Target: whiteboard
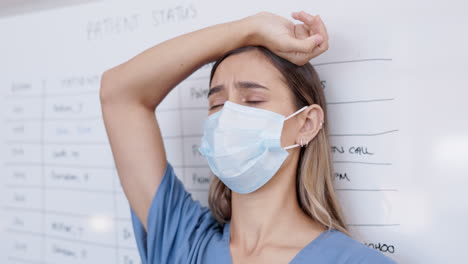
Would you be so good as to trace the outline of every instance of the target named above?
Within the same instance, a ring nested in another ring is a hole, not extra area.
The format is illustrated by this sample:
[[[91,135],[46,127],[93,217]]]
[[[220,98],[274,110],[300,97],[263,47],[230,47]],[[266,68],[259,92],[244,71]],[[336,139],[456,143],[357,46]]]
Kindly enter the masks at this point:
[[[468,106],[465,102],[468,95],[468,51],[466,4],[461,1],[423,3],[403,1],[319,1],[293,0],[285,2],[273,1],[102,1],[0,18],[0,102],[1,108],[0,155],[0,263],[111,263],[128,264],[140,262],[131,227],[128,203],[120,186],[102,120],[98,96],[100,77],[103,71],[131,58],[140,52],[164,40],[207,26],[240,18],[264,10],[288,17],[291,12],[303,9],[313,14],[320,14],[327,26],[330,38],[330,50],[311,61],[320,75],[327,96],[334,165],[337,172],[334,182],[352,234],[363,243],[380,251],[401,263],[464,263],[463,250],[468,241],[468,232],[464,224],[468,216],[468,200],[464,195],[468,180]],[[206,93],[210,68],[208,63],[179,84],[166,98],[156,112],[162,131],[169,161],[173,164],[177,175],[196,199],[206,205],[210,170],[196,151],[202,132],[202,123],[207,113]]]

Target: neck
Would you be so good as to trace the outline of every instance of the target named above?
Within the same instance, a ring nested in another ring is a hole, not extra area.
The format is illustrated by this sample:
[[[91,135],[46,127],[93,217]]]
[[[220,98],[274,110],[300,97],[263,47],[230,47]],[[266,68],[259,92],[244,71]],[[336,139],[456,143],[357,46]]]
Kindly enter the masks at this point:
[[[259,189],[249,194],[241,194],[232,192],[232,212],[230,228],[231,238],[231,244],[236,245],[240,245],[248,251],[255,251],[255,249],[273,241],[281,241],[290,234],[293,228],[302,228],[312,221],[302,210],[299,206],[297,199],[296,180],[296,174],[298,155],[290,155],[290,157],[272,179]]]

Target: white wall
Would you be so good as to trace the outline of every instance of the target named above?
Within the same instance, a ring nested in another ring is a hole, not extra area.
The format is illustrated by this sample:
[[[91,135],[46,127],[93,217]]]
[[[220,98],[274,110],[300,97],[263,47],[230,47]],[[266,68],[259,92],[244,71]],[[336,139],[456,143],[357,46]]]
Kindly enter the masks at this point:
[[[468,182],[468,163],[467,80],[467,45],[465,3],[453,1],[442,3],[432,2],[316,1],[297,0],[285,2],[253,1],[131,1],[104,1],[5,16],[0,21],[0,95],[2,128],[0,132],[1,161],[0,258],[2,263],[125,263],[139,259],[131,233],[127,202],[120,188],[101,118],[98,96],[100,74],[105,70],[168,38],[206,26],[242,17],[264,9],[289,17],[290,12],[303,9],[323,17],[330,36],[330,50],[312,61],[324,82],[328,105],[336,171],[349,177],[335,180],[353,234],[364,243],[385,244],[393,249],[385,253],[401,263],[462,263],[462,248],[468,241],[468,230],[463,226],[468,215],[468,200],[463,194]],[[161,123],[169,160],[194,196],[206,203],[208,184],[197,184],[192,176],[207,177],[211,174],[205,162],[194,150],[201,134],[201,123],[206,115],[206,101],[192,93],[207,91],[209,64],[185,80],[167,97],[157,114]],[[375,155],[350,153],[351,147],[364,147]],[[66,256],[53,248],[74,252],[76,257]]]

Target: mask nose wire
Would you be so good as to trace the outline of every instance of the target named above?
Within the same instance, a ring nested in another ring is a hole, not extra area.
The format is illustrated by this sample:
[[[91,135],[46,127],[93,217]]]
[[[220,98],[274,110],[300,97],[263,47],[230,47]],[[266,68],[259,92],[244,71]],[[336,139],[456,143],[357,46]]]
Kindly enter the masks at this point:
[[[284,119],[284,121],[285,121],[293,117],[301,112],[307,108],[309,106],[305,106],[303,107]],[[282,148],[286,150],[300,146],[298,145],[300,144],[296,144]]]

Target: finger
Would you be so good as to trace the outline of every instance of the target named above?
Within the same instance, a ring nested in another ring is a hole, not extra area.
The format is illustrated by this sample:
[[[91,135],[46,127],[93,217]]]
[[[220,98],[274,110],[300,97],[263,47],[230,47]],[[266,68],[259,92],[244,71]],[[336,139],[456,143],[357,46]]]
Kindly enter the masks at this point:
[[[303,11],[299,11],[301,12],[293,12],[292,14],[293,18],[294,18],[303,22],[308,25],[311,25],[316,21],[314,20],[316,16],[314,16]]]
[[[324,34],[325,30],[322,21],[320,21],[320,19],[319,15],[315,16],[312,16],[302,11],[303,12],[294,13],[294,18],[296,18],[301,21],[304,22],[303,27],[308,30],[308,35],[312,35],[317,33]],[[325,41],[326,40],[325,38],[322,34],[322,38],[323,36]]]
[[[317,24],[315,28],[315,30],[318,31],[314,33],[317,33],[323,36],[324,37],[324,41],[326,41],[328,40],[328,36],[325,25],[324,25],[322,20],[321,19],[319,15],[317,15],[316,18]]]
[[[295,13],[297,14],[294,15],[302,20],[300,21],[304,21],[306,28],[307,26],[311,34],[315,34],[313,33],[320,34],[323,38],[323,42],[319,45],[319,49],[324,49],[324,50],[328,49],[328,39],[329,39],[327,30],[320,16],[320,15],[315,16],[311,16],[311,15],[303,11]]]
[[[315,21],[314,20],[317,16],[312,15],[304,11],[301,11],[299,15],[303,17],[304,17],[304,18],[308,23],[306,24],[311,24]]]
[[[303,24],[305,28],[307,28],[310,32],[310,25],[311,21],[299,12],[294,12],[293,14],[292,12],[292,17],[295,19],[300,21],[304,23],[305,24]]]
[[[297,12],[293,12],[291,13],[292,17],[299,20],[301,17],[301,19],[305,18],[305,12],[303,11],[295,11]]]
[[[292,12],[291,15],[294,19],[299,20],[299,12]]]
[[[303,23],[301,24],[294,24],[296,37],[303,38],[307,37],[311,35],[311,31],[308,25],[307,25]],[[293,15],[292,15],[294,19],[298,19],[299,18],[297,14],[293,13]]]
[[[329,36],[328,38],[328,33],[326,27],[323,22],[323,21],[319,15],[318,14],[318,19],[320,23],[321,26],[319,27],[320,29],[320,33],[324,38],[324,42],[328,42]]]
[[[314,58],[318,56],[323,53],[328,49],[327,44],[320,44],[322,45],[318,45],[309,55],[310,55],[310,59]]]
[[[306,38],[310,36],[309,31],[304,25],[300,24],[302,25],[295,25],[295,34],[296,38],[302,39]]]

